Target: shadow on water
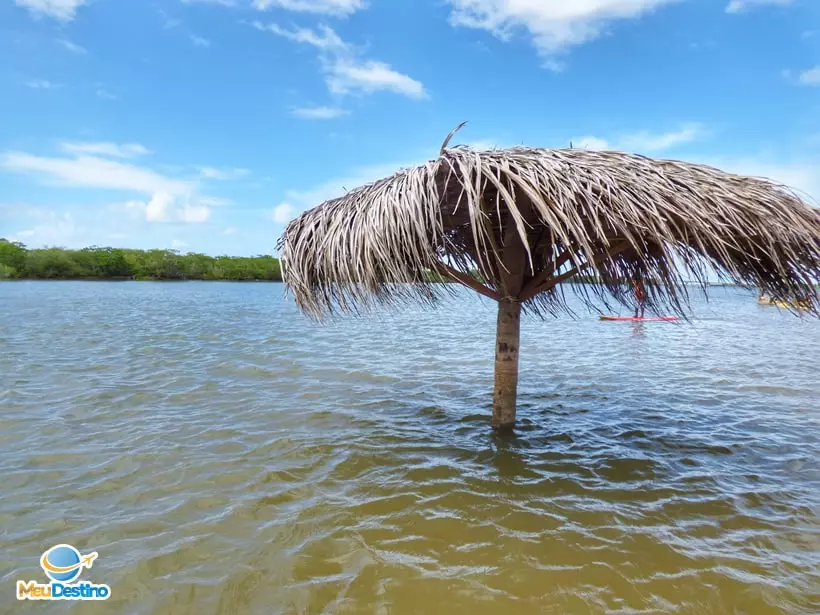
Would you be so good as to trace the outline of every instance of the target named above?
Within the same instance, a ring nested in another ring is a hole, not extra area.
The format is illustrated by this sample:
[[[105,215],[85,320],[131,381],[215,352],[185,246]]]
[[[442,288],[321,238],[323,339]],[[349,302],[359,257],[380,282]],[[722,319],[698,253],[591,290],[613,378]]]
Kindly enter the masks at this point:
[[[503,479],[525,479],[539,476],[531,468],[526,452],[526,440],[517,432],[496,433],[494,432],[489,435],[492,448],[488,458],[479,458],[479,462],[486,462],[496,469],[499,477]],[[524,425],[520,428],[524,430]]]

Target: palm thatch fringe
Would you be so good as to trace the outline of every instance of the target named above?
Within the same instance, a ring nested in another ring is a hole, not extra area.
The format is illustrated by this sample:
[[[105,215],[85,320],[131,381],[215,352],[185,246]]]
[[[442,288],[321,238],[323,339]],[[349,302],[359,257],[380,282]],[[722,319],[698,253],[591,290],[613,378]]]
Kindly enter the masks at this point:
[[[586,304],[612,299],[628,306],[633,298],[621,281],[639,274],[649,281],[647,305],[650,311],[671,310],[685,316],[689,295],[680,262],[706,293],[709,265],[725,279],[758,289],[788,304],[800,297],[810,297],[814,314],[818,308],[816,284],[820,270],[820,213],[788,188],[765,179],[733,175],[708,166],[670,160],[659,160],[620,152],[527,148],[481,151],[459,146],[443,150],[438,158],[347,193],[300,215],[288,225],[278,244],[284,278],[300,309],[318,319],[329,314],[358,311],[408,300],[433,303],[454,285],[432,283],[428,271],[436,271],[495,299],[521,301],[525,311],[539,315],[569,310],[560,282],[582,274],[592,283],[571,286]]]

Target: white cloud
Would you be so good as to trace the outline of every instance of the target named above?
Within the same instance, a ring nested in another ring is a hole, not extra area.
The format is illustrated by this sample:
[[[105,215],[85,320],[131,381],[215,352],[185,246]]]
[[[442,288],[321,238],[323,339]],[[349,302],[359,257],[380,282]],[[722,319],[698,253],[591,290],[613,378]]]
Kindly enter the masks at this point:
[[[189,37],[194,46],[201,47],[210,47],[211,41],[205,38],[193,34],[189,36]]]
[[[200,223],[209,220],[213,207],[228,205],[232,201],[212,196],[198,196],[196,180],[166,176],[148,168],[112,159],[143,155],[151,152],[140,144],[118,144],[107,142],[68,142],[61,144],[62,149],[70,153],[72,157],[55,157],[39,156],[22,152],[10,152],[0,153],[0,171],[30,175],[47,184],[138,193],[147,196],[147,200],[132,200],[114,207],[138,215],[148,222],[167,222]],[[201,176],[213,179],[229,179],[243,176],[249,172],[244,169],[222,169],[207,167],[200,170]]]
[[[364,0],[254,0],[253,7],[259,10],[266,10],[274,7],[292,11],[337,16],[347,16],[366,7]]]
[[[165,222],[171,220],[171,214],[174,204],[174,196],[167,193],[157,193],[146,203],[144,208],[147,221],[152,222]]]
[[[338,107],[316,106],[318,107],[306,107],[293,109],[291,113],[293,116],[305,119],[332,119],[344,116],[349,114],[349,111]]]
[[[380,91],[391,91],[411,98],[422,99],[427,97],[423,84],[415,79],[394,70],[386,63],[371,60],[362,62],[356,60],[336,61],[327,78],[328,89],[335,94],[348,94],[358,92],[369,94]]]
[[[295,208],[290,203],[282,203],[273,208],[272,219],[278,224],[287,224],[294,216],[296,212]]]
[[[820,85],[820,65],[804,71],[800,73],[799,78],[799,82],[804,85],[815,86]]]
[[[237,168],[222,168],[204,167],[200,169],[200,176],[205,179],[222,180],[234,180],[249,175],[250,173],[249,169]]]
[[[238,233],[238,229],[235,227],[228,227],[223,230],[222,234],[225,235],[235,235]]]
[[[46,16],[54,18],[61,21],[71,21],[75,16],[76,12],[79,7],[87,4],[87,0],[15,0],[16,5],[27,9],[36,16]]]
[[[187,243],[183,241],[178,239],[174,239],[171,244],[172,249],[178,250],[183,248],[187,246],[188,245]]]
[[[287,201],[286,205],[293,208],[293,214],[309,209],[326,201],[342,196],[347,192],[363,185],[393,174],[402,169],[424,163],[423,156],[416,160],[402,163],[390,163],[367,166],[355,169],[348,175],[331,179],[306,190],[288,190],[286,194]]]
[[[211,211],[208,207],[200,205],[186,205],[182,207],[179,217],[179,220],[186,223],[202,223],[207,221],[210,217]]]
[[[664,133],[660,133],[643,130],[638,132],[624,134],[612,141],[591,135],[571,139],[572,147],[591,150],[601,150],[614,149],[632,152],[645,153],[657,153],[673,149],[678,146],[693,142],[705,135],[706,131],[699,123],[688,123],[676,130]]]
[[[463,143],[473,149],[481,151],[485,150],[489,150],[499,148],[503,148],[504,146],[494,139],[479,139],[477,140],[469,141]],[[451,143],[450,147],[455,143]]]
[[[292,41],[313,46],[318,49],[328,89],[335,94],[370,94],[380,91],[389,91],[416,99],[424,99],[428,96],[422,83],[393,69],[387,63],[361,59],[355,47],[342,40],[333,29],[325,25],[320,25],[315,31],[307,28],[284,29],[275,24],[265,25],[257,21],[252,24],[256,29],[269,32]]]
[[[185,4],[192,4],[196,3],[205,4],[213,4],[225,6],[236,6],[236,0],[180,0]]]
[[[163,176],[149,169],[85,154],[72,158],[44,157],[21,152],[7,152],[0,155],[0,169],[11,172],[35,175],[43,180],[61,185],[106,189],[125,190],[151,194],[159,192],[165,192],[176,195],[190,193],[193,186],[188,182]]]
[[[182,24],[182,20],[177,18],[173,18],[161,9],[157,10],[158,15],[162,18],[163,22],[162,28],[167,30],[173,29]]]
[[[64,247],[81,243],[86,230],[76,224],[72,214],[68,212],[60,214],[54,211],[50,211],[39,216],[41,222],[33,227],[10,235],[6,238],[11,241],[18,241],[31,246],[53,246]]]
[[[600,151],[610,149],[610,145],[607,140],[592,136],[584,136],[582,137],[571,140],[572,146],[575,148]]]
[[[680,145],[692,142],[703,136],[705,131],[701,125],[696,123],[689,123],[678,130],[664,133],[654,133],[646,131],[626,135],[620,140],[621,148],[633,151],[657,152],[668,150]]]
[[[87,50],[81,46],[68,40],[64,39],[58,39],[57,42],[59,44],[69,51],[76,54],[81,55],[87,54]]]
[[[637,18],[653,10],[683,0],[448,0],[452,8],[450,20],[453,25],[486,30],[501,40],[511,40],[518,32],[525,31],[540,54],[545,60],[545,67],[555,70],[561,68],[563,64],[554,57],[572,48],[592,40],[603,34],[608,24],[620,20]]]
[[[739,13],[748,8],[751,8],[755,6],[766,5],[775,5],[784,6],[792,4],[792,0],[731,0],[726,7],[726,12],[732,14]]]
[[[194,223],[200,223],[205,222],[210,218],[211,212],[210,208],[200,203],[192,203],[182,197],[165,192],[157,192],[147,201],[130,201],[124,204],[124,209],[136,212],[148,222],[153,223],[167,223],[171,222]]]
[[[233,204],[233,200],[223,198],[215,197],[204,197],[199,199],[199,203],[211,207],[215,207],[231,205]]]
[[[276,24],[265,25],[257,20],[252,23],[253,27],[261,31],[268,31],[292,41],[311,45],[323,51],[334,51],[338,53],[343,53],[349,51],[350,46],[340,38],[333,29],[325,25],[319,25],[316,31],[306,28],[297,28],[294,30],[289,30],[282,28]]]
[[[82,154],[74,158],[51,158],[16,152],[8,152],[0,156],[0,170],[33,175],[39,178],[45,183],[78,187],[116,190],[134,192],[150,195],[149,201],[128,201],[123,209],[137,211],[149,222],[178,222],[195,223],[207,221],[212,213],[207,199],[197,201],[192,199],[195,187],[191,182],[163,176],[149,169],[98,157]]]
[[[63,142],[60,147],[66,151],[76,154],[87,154],[123,158],[128,158],[150,154],[152,152],[142,145],[131,143],[119,144],[108,142]]]
[[[54,83],[47,80],[39,79],[34,79],[26,82],[26,86],[33,89],[54,89],[60,86]]]
[[[101,98],[109,100],[118,100],[120,97],[102,87],[97,87],[95,91],[96,95]]]

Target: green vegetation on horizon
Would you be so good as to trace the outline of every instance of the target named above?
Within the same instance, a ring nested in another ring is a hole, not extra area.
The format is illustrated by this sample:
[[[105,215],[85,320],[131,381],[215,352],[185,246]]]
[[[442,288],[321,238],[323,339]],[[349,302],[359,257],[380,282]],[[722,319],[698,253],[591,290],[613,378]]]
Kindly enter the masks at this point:
[[[28,249],[24,244],[0,238],[0,279],[42,279],[171,280],[282,281],[280,262],[277,258],[267,255],[248,257],[212,256],[196,253],[181,254],[178,250],[155,249],[151,250],[123,249],[94,246],[78,250],[51,247],[38,249]],[[424,277],[427,282],[451,283],[455,281],[432,271],[426,271]],[[596,276],[579,275],[572,278],[571,282],[584,284],[600,282]],[[737,286],[731,283],[710,283],[709,286]],[[478,271],[471,271],[472,276],[478,280],[484,281]]]
[[[279,259],[265,255],[249,257],[211,256],[195,253],[182,254],[175,250],[137,250],[95,246],[78,250],[59,248],[28,249],[25,245],[0,238],[0,279],[126,279],[149,280],[221,280],[250,281],[255,280],[282,281]]]

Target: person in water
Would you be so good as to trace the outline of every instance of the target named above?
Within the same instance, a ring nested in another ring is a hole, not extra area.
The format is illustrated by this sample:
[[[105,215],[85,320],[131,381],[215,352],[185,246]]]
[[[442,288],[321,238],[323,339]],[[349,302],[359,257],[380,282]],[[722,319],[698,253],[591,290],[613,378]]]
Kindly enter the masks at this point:
[[[637,274],[633,280],[633,287],[636,304],[634,318],[644,318],[645,303],[647,295],[641,274]]]

